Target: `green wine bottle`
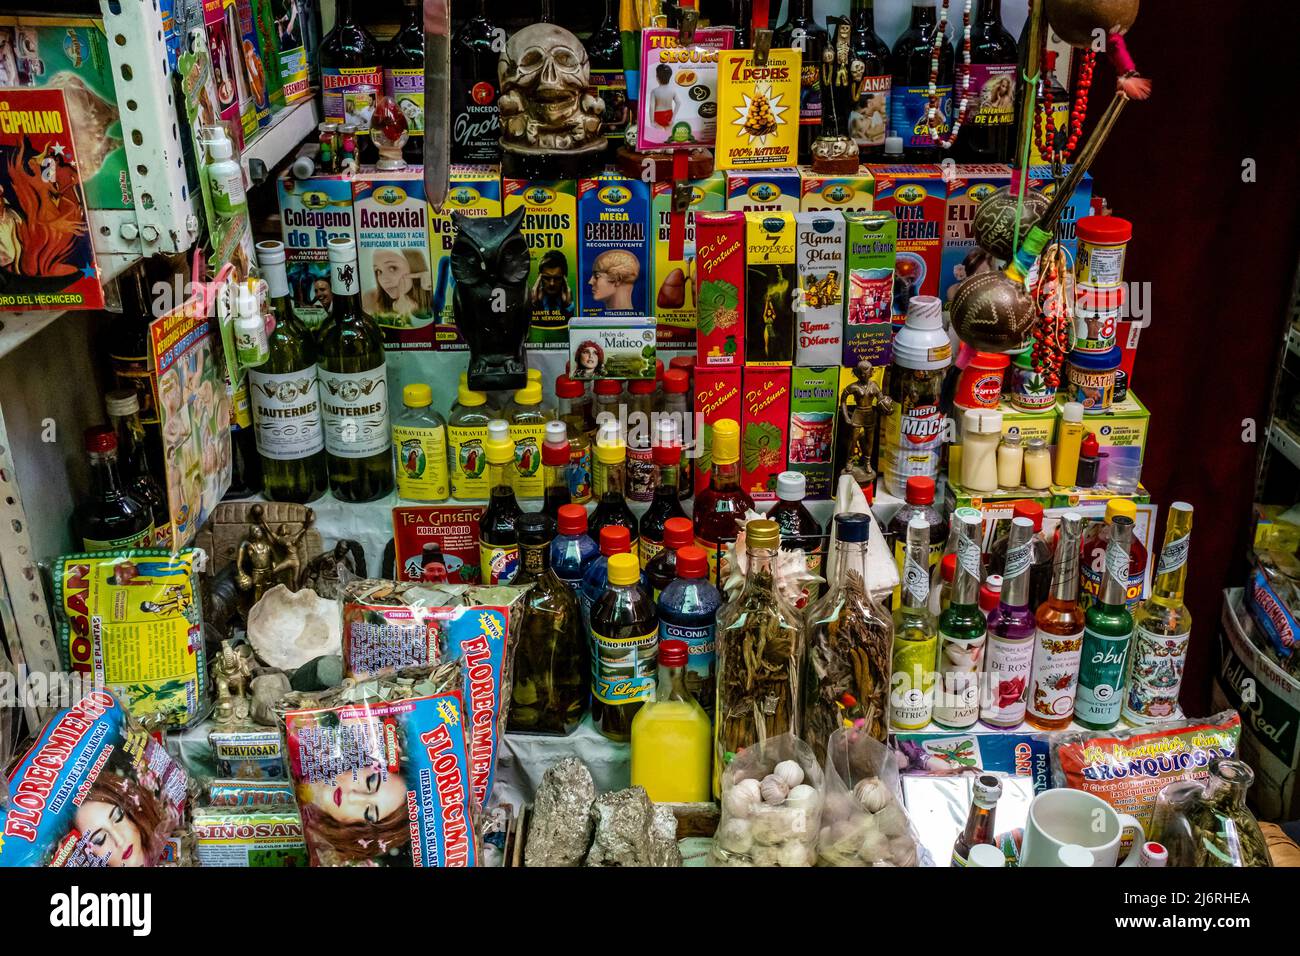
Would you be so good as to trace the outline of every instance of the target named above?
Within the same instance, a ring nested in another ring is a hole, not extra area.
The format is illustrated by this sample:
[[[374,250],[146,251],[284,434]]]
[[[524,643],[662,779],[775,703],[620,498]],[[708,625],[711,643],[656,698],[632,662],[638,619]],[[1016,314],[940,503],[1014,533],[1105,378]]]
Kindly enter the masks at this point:
[[[386,370],[382,331],[360,307],[358,263],[355,240],[349,237],[330,238],[328,248],[334,302],[331,316],[320,330],[318,366],[330,487],[339,500],[354,503],[377,500],[391,493],[394,484]]]
[[[284,245],[277,240],[257,243],[258,262],[276,317],[275,329],[269,337],[269,359],[249,372],[250,394],[258,454],[262,457],[263,493],[268,500],[304,503],[316,500],[328,489],[328,475],[316,364],[317,346],[309,331],[292,311],[286,274]]]

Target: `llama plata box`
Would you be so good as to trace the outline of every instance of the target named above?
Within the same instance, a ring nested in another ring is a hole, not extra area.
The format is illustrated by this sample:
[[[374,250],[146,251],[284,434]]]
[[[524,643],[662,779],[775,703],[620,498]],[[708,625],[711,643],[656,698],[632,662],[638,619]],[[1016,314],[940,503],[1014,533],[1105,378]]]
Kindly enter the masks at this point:
[[[429,235],[430,206],[426,200],[423,173],[417,170],[363,172],[352,181],[362,309],[382,328],[387,349],[433,349],[434,339],[433,277],[431,273]]]
[[[576,315],[577,301],[578,243],[577,216],[577,182],[573,180],[530,180],[502,178],[503,214],[508,216],[521,207],[525,209],[522,231],[530,250],[531,265],[528,285],[532,316],[528,347],[536,349],[568,349],[568,323]]]
[[[650,314],[648,290],[650,285],[650,185],[644,181],[612,173],[605,173],[578,181],[577,198],[578,215],[579,315],[596,317],[643,316]]]
[[[796,305],[796,365],[821,366],[838,364],[841,356],[845,294],[845,248],[846,228],[843,216],[833,212],[806,212],[795,215],[797,267],[799,295]]]

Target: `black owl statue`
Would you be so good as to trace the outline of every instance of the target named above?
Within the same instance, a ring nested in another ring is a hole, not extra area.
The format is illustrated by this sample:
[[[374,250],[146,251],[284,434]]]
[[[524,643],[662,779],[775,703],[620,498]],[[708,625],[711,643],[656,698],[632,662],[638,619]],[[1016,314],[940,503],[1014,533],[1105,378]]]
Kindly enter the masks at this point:
[[[451,250],[451,269],[454,280],[454,321],[469,348],[468,386],[475,391],[513,390],[523,388],[528,381],[523,347],[529,332],[531,310],[526,293],[531,257],[520,227],[526,211],[522,208],[502,218],[471,218],[453,212],[457,234]]]

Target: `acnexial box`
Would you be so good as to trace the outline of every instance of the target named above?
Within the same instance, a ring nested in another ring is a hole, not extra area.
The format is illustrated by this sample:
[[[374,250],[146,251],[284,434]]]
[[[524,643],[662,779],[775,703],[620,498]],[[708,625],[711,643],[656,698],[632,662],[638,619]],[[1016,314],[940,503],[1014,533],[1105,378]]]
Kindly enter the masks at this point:
[[[430,265],[429,226],[430,213],[422,172],[409,170],[363,172],[352,181],[362,308],[384,332],[386,349],[432,349],[434,340],[433,276]]]
[[[843,216],[832,212],[804,212],[796,215],[796,258],[799,294],[796,303],[796,365],[823,366],[838,364],[841,357],[846,276],[845,242],[846,228]]]

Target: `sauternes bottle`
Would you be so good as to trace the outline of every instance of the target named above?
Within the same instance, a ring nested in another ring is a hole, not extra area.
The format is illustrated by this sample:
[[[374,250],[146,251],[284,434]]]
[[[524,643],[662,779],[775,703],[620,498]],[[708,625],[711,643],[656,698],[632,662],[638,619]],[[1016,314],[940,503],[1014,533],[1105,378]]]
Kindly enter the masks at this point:
[[[382,331],[360,307],[358,266],[355,240],[349,237],[330,238],[328,249],[334,303],[332,313],[320,331],[318,369],[331,491],[341,502],[368,502],[385,496],[393,490],[393,479],[387,376]]]
[[[930,574],[928,564],[931,527],[923,515],[914,515],[908,523],[906,549],[899,607],[893,612],[894,636],[890,698],[890,729],[900,731],[920,730],[930,723],[933,711],[936,655],[938,646],[937,622],[929,607]]]
[[[1121,714],[1128,647],[1134,631],[1134,622],[1125,602],[1133,527],[1131,518],[1120,515],[1112,518],[1110,542],[1106,552],[1101,596],[1087,610],[1079,681],[1074,720],[1090,729],[1105,730],[1115,726]]]
[[[1085,614],[1078,600],[1080,547],[1083,521],[1079,514],[1071,512],[1061,518],[1059,541],[1053,563],[1053,576],[1049,598],[1037,609],[1035,645],[1028,689],[1026,720],[1032,727],[1042,730],[1061,730],[1069,724],[1073,715],[1083,642]]]
[[[277,320],[269,339],[269,359],[249,372],[250,397],[258,452],[262,459],[263,493],[270,500],[304,503],[318,499],[329,486],[319,384],[317,380],[317,346],[314,338],[292,309],[286,273],[284,245],[279,241],[265,241],[257,244],[258,261]]]
[[[514,445],[509,436],[509,424],[501,419],[495,419],[489,423],[485,445],[490,491],[489,505],[480,519],[480,544],[481,580],[486,585],[509,584],[514,578],[519,564],[519,549],[515,523],[521,512],[511,484],[514,462]]]
[[[1187,502],[1174,502],[1169,509],[1163,547],[1158,562],[1151,596],[1139,606],[1134,616],[1134,633],[1129,652],[1129,675],[1122,714],[1125,720],[1134,723],[1144,723],[1177,717],[1178,698],[1191,628],[1191,614],[1184,602],[1184,596],[1193,509]]]
[[[981,529],[980,515],[959,508],[953,519],[957,522],[956,566],[949,604],[939,618],[938,678],[933,720],[939,726],[949,730],[964,730],[974,726],[979,716],[979,678],[987,637],[986,620],[978,605],[981,569],[979,537]]]

